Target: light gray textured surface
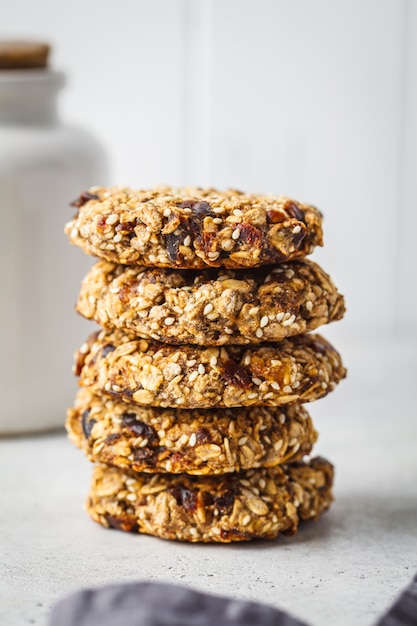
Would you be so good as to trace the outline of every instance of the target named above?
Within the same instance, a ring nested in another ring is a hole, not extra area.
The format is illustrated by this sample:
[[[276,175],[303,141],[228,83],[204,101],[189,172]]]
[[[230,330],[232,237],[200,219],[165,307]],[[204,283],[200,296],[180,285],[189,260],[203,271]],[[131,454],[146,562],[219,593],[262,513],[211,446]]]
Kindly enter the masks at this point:
[[[138,580],[177,582],[205,591],[266,602],[286,610],[316,626],[370,626],[409,581],[417,567],[417,426],[414,390],[417,369],[415,344],[407,340],[392,342],[337,342],[349,370],[349,378],[332,394],[309,407],[321,436],[314,451],[328,457],[336,466],[336,500],[330,511],[318,522],[304,525],[298,535],[269,542],[234,545],[187,545],[103,529],[91,521],[81,507],[89,484],[90,465],[62,434],[0,440],[0,572],[0,622],[2,626],[45,625],[52,604],[73,590],[105,583]]]

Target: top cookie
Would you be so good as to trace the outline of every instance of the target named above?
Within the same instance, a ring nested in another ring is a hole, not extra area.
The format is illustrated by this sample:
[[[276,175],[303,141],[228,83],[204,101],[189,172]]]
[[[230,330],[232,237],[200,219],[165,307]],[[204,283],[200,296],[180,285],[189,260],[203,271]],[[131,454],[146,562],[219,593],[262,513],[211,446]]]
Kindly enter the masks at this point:
[[[317,208],[280,196],[249,194],[234,190],[221,191],[191,187],[175,188],[161,186],[147,191],[116,187],[105,188],[95,187],[84,193],[73,204],[78,210],[74,218],[65,226],[65,231],[72,243],[82,248],[86,253],[121,264],[190,269],[201,269],[207,266],[232,268],[253,267],[295,259],[303,258],[312,252],[317,245],[322,245],[322,216]]]

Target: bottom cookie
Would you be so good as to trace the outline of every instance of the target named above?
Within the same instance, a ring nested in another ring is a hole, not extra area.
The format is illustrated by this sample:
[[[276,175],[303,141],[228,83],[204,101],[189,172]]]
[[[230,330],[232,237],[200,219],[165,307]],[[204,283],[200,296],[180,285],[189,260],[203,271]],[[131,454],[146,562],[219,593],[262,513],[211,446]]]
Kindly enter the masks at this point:
[[[194,542],[217,542],[246,541],[254,539],[274,539],[279,533],[295,534],[300,520],[317,519],[332,503],[333,466],[323,458],[317,457],[308,463],[298,462],[272,468],[253,469],[236,473],[213,476],[199,476],[163,474],[132,474],[115,468],[99,465],[94,468],[91,490],[87,502],[87,510],[93,520],[107,527],[148,534],[167,539]]]

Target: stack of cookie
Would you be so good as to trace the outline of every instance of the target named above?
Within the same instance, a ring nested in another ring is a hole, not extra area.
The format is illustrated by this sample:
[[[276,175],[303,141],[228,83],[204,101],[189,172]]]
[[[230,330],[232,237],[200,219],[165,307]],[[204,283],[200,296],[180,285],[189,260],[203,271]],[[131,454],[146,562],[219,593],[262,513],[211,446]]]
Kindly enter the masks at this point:
[[[304,258],[322,243],[321,214],[316,208],[285,198],[211,189],[158,187],[152,190],[136,191],[124,188],[93,188],[76,200],[77,214],[65,228],[71,242],[100,258],[83,281],[77,308],[82,315],[99,323],[104,329],[92,335],[77,353],[75,369],[82,385],[73,408],[68,411],[67,428],[70,438],[96,465],[87,505],[91,518],[106,526],[187,541],[224,542],[276,537],[280,533],[295,533],[300,520],[315,519],[332,503],[333,466],[323,458],[307,458],[318,435],[303,404],[327,395],[346,374],[339,354],[322,336],[309,332],[344,315],[344,301],[327,274],[317,264]]]

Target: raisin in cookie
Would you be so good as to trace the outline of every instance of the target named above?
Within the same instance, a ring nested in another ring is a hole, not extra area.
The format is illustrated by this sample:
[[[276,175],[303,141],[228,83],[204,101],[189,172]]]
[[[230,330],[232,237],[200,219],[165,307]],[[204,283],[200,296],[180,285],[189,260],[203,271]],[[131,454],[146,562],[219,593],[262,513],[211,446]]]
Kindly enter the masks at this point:
[[[110,331],[103,330],[90,336],[76,354],[74,371],[80,378],[80,384],[94,392],[107,393],[115,397],[142,405],[165,407],[200,408],[260,405],[276,406],[296,401],[307,402],[323,397],[346,375],[339,353],[321,336],[313,334],[301,334],[278,343],[253,346],[202,347],[190,345],[173,346],[137,338],[118,330]]]
[[[316,519],[330,506],[332,498],[333,466],[323,458],[316,458],[307,463],[299,462],[267,469],[256,469],[214,476],[198,476],[163,474],[135,474],[104,466],[97,466],[94,471],[90,493],[87,502],[87,510],[92,518],[104,526],[153,535],[166,539],[195,542],[219,542],[246,541],[254,539],[274,539],[279,533],[295,534],[300,520]]]
[[[345,311],[344,300],[329,277],[317,264],[310,261],[295,261],[278,265],[244,270],[210,269],[199,271],[125,266],[100,260],[91,269],[83,281],[77,305],[77,312],[107,328],[119,328],[144,338],[150,338],[172,344],[189,343],[203,345],[247,344],[281,340],[286,337],[313,330],[324,324],[341,319]]]
[[[80,389],[74,407],[68,410],[67,429],[70,438],[76,446],[82,449],[90,460],[138,472],[161,472],[197,474],[201,475],[225,473],[258,467],[272,467],[278,464],[301,459],[310,452],[317,436],[308,413],[301,404],[295,403],[281,407],[259,407],[224,409],[163,409],[152,407],[143,407],[104,396],[93,394],[86,389]]]
[[[80,247],[87,253],[116,263],[190,269],[203,268],[207,266],[237,268],[252,267],[303,258],[322,242],[322,215],[317,208],[283,197],[270,195],[248,194],[233,190],[223,191],[190,187],[180,188],[162,186],[148,190],[136,190],[121,187],[93,188],[73,203],[77,208],[77,214],[66,226],[65,230],[71,242]]]

